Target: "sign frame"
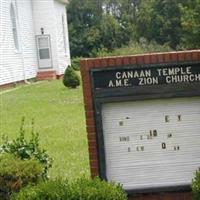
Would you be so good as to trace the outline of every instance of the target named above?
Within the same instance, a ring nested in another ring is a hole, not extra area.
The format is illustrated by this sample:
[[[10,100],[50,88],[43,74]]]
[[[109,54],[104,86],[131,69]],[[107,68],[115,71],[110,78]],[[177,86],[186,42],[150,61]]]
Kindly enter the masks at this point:
[[[159,90],[155,90],[154,95],[150,95],[147,91],[145,96],[144,91],[142,95],[139,90],[140,97],[135,96],[131,94],[133,90],[132,88],[127,88],[125,93],[123,92],[123,88],[113,88],[112,92],[100,91],[94,90],[94,84],[92,79],[92,73],[99,71],[104,71],[112,69],[119,69],[122,67],[130,68],[140,66],[140,67],[147,66],[162,66],[164,67],[170,64],[176,65],[183,64],[200,63],[200,49],[195,50],[179,51],[152,53],[142,54],[122,56],[107,57],[93,58],[83,58],[80,63],[81,67],[80,67],[83,84],[82,83],[83,90],[84,104],[86,120],[86,126],[88,143],[89,161],[90,165],[91,177],[102,176],[102,165],[100,161],[102,158],[100,143],[97,139],[102,136],[99,132],[98,122],[101,122],[101,118],[100,113],[102,104],[115,101],[118,102],[125,100],[123,95],[126,95],[126,100],[129,101],[136,100],[140,100],[142,96],[149,99],[164,98],[173,98],[173,93],[170,93],[170,86],[166,87],[168,92],[160,90],[162,96],[158,92]],[[143,192],[137,193],[131,193],[134,191],[129,191],[128,200],[137,200],[141,199],[146,200],[152,200],[153,198],[168,199],[183,199],[192,200],[191,188],[179,188],[161,188],[156,191],[147,190]],[[185,91],[190,88],[189,84],[183,84],[185,89],[184,93],[181,94],[181,89],[179,90],[179,94],[175,94],[179,97],[186,95],[189,97],[195,96],[199,96],[199,90],[198,86],[194,86],[192,90]],[[114,92],[118,92],[119,96],[114,95]],[[178,191],[176,192],[170,192],[172,191]],[[131,196],[134,195],[134,198]],[[112,95],[110,98],[110,94]]]
[[[134,92],[135,87],[126,88],[124,87],[112,88],[95,90],[94,74],[100,72],[107,72],[111,70],[116,71],[120,68],[127,69],[136,69],[141,68],[139,69],[147,68],[151,69],[157,67],[163,68],[172,66],[179,67],[198,64],[200,69],[200,62],[184,62],[176,63],[172,62],[165,64],[159,64],[147,65],[149,64],[141,65],[131,65],[114,67],[103,69],[91,69],[90,73],[92,78],[92,86],[94,103],[96,120],[97,141],[98,149],[98,155],[100,174],[100,178],[107,180],[106,173],[105,152],[104,139],[102,125],[102,117],[101,112],[102,108],[102,104],[106,103],[117,102],[133,101],[140,100],[161,99],[172,98],[187,97],[191,97],[200,96],[200,82],[190,83],[188,86],[188,83],[181,83],[165,85],[160,85],[156,86],[156,90],[152,90],[155,88],[155,85],[151,86],[135,86],[140,88]],[[127,194],[138,193],[161,192],[170,191],[191,191],[191,185],[183,185],[181,186],[161,187],[157,188],[139,189],[126,190]]]

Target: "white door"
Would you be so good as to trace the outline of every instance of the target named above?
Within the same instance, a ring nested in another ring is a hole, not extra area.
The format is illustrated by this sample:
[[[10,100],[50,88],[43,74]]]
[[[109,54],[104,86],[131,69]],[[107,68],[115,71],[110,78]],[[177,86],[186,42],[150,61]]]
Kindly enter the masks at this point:
[[[38,51],[38,58],[39,68],[41,69],[45,69],[52,68],[52,64],[51,51],[50,41],[50,37],[51,36],[47,35],[36,36]]]
[[[122,183],[125,190],[133,190],[174,186],[190,185],[195,172],[200,166],[200,97],[193,97],[191,98],[183,98],[156,100],[149,100],[128,102],[110,103],[104,104],[102,108],[102,116],[103,130],[105,149],[106,173],[108,180]]]

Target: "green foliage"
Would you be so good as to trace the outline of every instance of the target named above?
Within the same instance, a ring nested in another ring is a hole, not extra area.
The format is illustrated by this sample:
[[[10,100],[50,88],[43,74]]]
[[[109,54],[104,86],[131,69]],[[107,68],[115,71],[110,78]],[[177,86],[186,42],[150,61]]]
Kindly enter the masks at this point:
[[[121,46],[123,41],[123,30],[117,20],[111,15],[104,15],[106,14],[102,15],[102,18],[100,22],[100,28],[101,39],[102,47],[106,48],[109,50],[113,50],[113,49]]]
[[[156,41],[158,44],[163,45],[168,44],[172,49],[189,48],[200,48],[200,42],[199,36],[200,30],[200,0],[121,0],[85,0],[83,5],[82,0],[70,0],[68,6],[69,32],[71,52],[71,56],[96,56],[101,49],[106,49],[109,51],[123,46],[129,43],[130,41],[139,42],[140,38],[145,38],[149,41]]]
[[[148,39],[149,41],[154,40],[160,44],[163,44],[168,43],[172,48],[176,48],[176,47],[180,42],[181,30],[181,13],[179,5],[181,2],[181,0],[169,0],[165,1],[161,0],[149,0],[147,1],[143,1],[141,2],[139,10],[140,10],[137,14],[137,31],[138,37],[144,37]]]
[[[13,195],[12,200],[41,200],[45,199],[52,200],[126,200],[127,198],[125,193],[122,188],[118,185],[113,183],[108,183],[97,178],[93,180],[84,178],[81,178],[69,184],[65,179],[65,181],[59,180],[50,180],[46,182],[40,183],[36,186],[33,187],[31,186],[21,190],[19,194],[17,194]]]
[[[114,0],[116,1],[110,0],[105,0],[106,10],[106,14],[114,16],[121,28],[121,37],[123,37],[123,39],[121,42],[120,46],[123,45],[127,44],[128,42],[132,40],[136,40],[137,33],[136,32],[136,26],[138,9],[140,4],[141,4],[141,0]]]
[[[34,122],[32,122],[31,140],[27,140],[25,137],[25,133],[24,124],[25,119],[23,117],[21,127],[19,132],[19,136],[15,139],[10,141],[9,142],[7,138],[3,138],[3,141],[0,147],[0,153],[9,153],[14,155],[19,158],[23,160],[34,159],[38,161],[42,164],[43,168],[43,173],[42,175],[44,179],[47,179],[48,177],[48,170],[52,165],[52,160],[46,152],[46,151],[40,148],[39,141],[39,134],[34,132]]]
[[[71,53],[72,57],[79,56],[95,56],[96,52],[103,48],[112,49],[117,47],[121,47],[121,45],[128,42],[129,38],[125,32],[125,24],[122,25],[115,16],[110,13],[115,11],[110,9],[116,4],[114,4],[105,0],[85,0],[83,4],[80,0],[70,0],[67,9],[68,14],[69,32],[69,37]],[[105,13],[105,9],[102,8],[106,6],[107,11],[111,14]],[[115,1],[118,3],[119,0]]]
[[[181,43],[180,45],[184,46],[182,47],[188,49],[195,48],[200,48],[200,0],[187,0],[188,3],[182,4],[180,6],[182,14],[181,17],[181,22],[183,29],[183,31],[181,39]]]
[[[193,200],[200,200],[200,168],[198,171],[197,170],[194,178],[192,182],[192,186],[193,196]]]
[[[85,0],[84,3],[82,1],[78,0],[70,0],[68,5],[67,8],[68,16],[70,44],[71,53],[72,57],[77,56],[88,56],[95,46],[96,48],[100,42],[99,29],[98,31],[97,25],[99,22],[102,10],[100,5],[100,1],[94,0]]]
[[[11,199],[12,200],[42,200],[46,199],[51,200],[70,200],[70,195],[68,190],[69,186],[67,181],[63,181],[58,179],[56,180],[49,180],[45,182],[41,182],[35,186],[31,186],[31,185],[21,190],[18,194],[14,194]]]
[[[75,57],[71,59],[71,67],[74,69],[72,70],[79,71],[80,69],[80,61],[81,57]]]
[[[18,191],[23,187],[30,183],[38,183],[41,178],[43,170],[42,166],[38,161],[34,160],[26,160],[24,161],[10,154],[0,154],[0,199],[7,199],[13,192],[17,192]]]
[[[80,85],[80,79],[79,77],[73,69],[73,68],[69,66],[65,71],[63,79],[63,84],[67,87],[71,88],[75,88]]]
[[[95,178],[93,181],[92,179],[80,178],[72,183],[71,185],[72,195],[72,200],[81,200],[79,199],[86,200],[126,200],[127,198],[125,193],[120,185],[112,183],[108,183],[98,178]]]
[[[149,42],[144,38],[140,38],[140,42],[129,42],[131,43],[127,46],[116,49],[110,52],[106,49],[102,49],[99,53],[98,51],[98,56],[113,56],[126,55],[130,55],[143,53],[154,52],[167,52],[172,50],[167,44],[163,45],[160,45],[155,42]]]

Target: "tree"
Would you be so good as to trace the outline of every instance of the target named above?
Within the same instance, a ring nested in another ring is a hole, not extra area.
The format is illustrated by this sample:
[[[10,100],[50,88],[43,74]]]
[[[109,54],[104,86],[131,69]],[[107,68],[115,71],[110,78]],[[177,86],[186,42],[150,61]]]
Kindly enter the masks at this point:
[[[102,11],[101,1],[99,0],[84,0],[84,4],[81,0],[70,0],[68,5],[67,8],[68,16],[69,32],[71,55],[74,56],[89,56],[89,55],[93,48],[94,47],[98,46],[100,42],[99,33],[98,29],[96,27],[99,23],[101,19]]]
[[[171,47],[175,49],[178,44],[179,44],[181,35],[182,28],[181,27],[181,14],[180,5],[182,1],[180,0],[144,0],[140,5],[139,11],[138,14],[137,27],[138,37],[142,36],[148,39],[149,40],[154,40],[160,44],[163,44],[168,43]]]
[[[125,22],[128,18],[123,20],[121,16],[125,16],[126,11],[122,0],[85,0],[83,4],[81,0],[70,0],[67,8],[68,12],[69,33],[69,37],[71,53],[72,57],[79,56],[86,56],[95,55],[95,52],[97,52],[103,48],[110,50],[121,46],[128,43],[130,39],[130,29],[132,33],[131,25]],[[127,3],[134,0],[125,0]],[[126,9],[129,7],[126,3]]]
[[[139,42],[141,38],[146,38],[149,42],[154,41],[161,45],[168,44],[171,48],[176,49],[181,47],[188,48],[199,48],[200,44],[200,39],[199,35],[200,31],[200,0],[84,0],[84,4],[82,0],[69,0],[68,9],[69,33],[70,48],[72,57],[81,56],[96,56],[101,49],[106,49],[109,51],[126,45],[133,41]]]
[[[138,10],[141,0],[104,0],[104,1],[103,5],[105,14],[110,15],[112,15],[117,21],[121,27],[121,28],[123,32],[123,43],[126,44],[130,41],[130,40],[135,39],[135,35],[136,29],[135,31],[136,18]]]
[[[108,49],[108,50],[112,50],[117,47],[120,47],[122,44],[122,39],[123,41],[122,34],[122,29],[120,25],[115,18],[111,15],[103,15],[102,19],[100,23],[100,31],[101,37],[102,47]]]
[[[200,0],[188,0],[186,4],[181,5],[182,16],[181,17],[181,22],[183,29],[182,35],[181,44],[183,47],[188,49],[195,48],[200,48]]]

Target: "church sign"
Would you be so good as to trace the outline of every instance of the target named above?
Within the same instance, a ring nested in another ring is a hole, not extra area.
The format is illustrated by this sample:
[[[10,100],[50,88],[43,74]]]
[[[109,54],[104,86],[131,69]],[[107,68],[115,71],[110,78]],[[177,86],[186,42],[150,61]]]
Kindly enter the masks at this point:
[[[140,196],[143,194],[154,193],[158,195],[162,194],[164,199],[165,194],[172,195],[186,195],[188,200],[190,199],[191,181],[195,172],[200,166],[200,59],[199,61],[200,51],[191,51],[187,52],[168,53],[149,55],[136,56],[82,60],[81,65],[81,71],[83,79],[84,98],[85,104],[87,129],[88,133],[90,162],[92,176],[99,176],[103,179],[120,183],[130,196],[130,200],[132,194]],[[145,195],[147,200],[152,198]]]

